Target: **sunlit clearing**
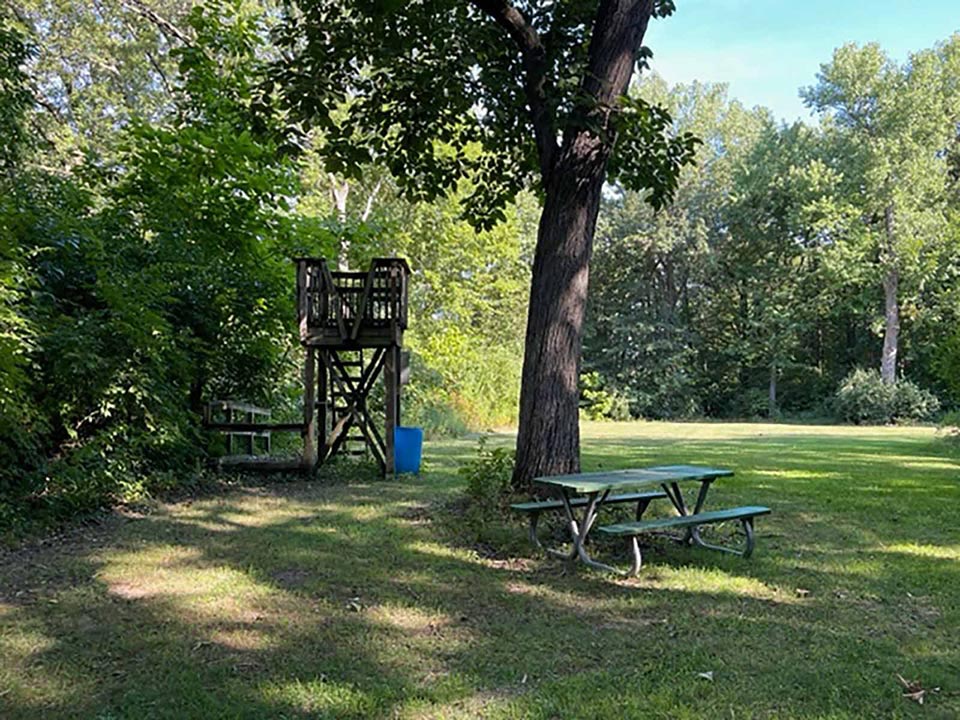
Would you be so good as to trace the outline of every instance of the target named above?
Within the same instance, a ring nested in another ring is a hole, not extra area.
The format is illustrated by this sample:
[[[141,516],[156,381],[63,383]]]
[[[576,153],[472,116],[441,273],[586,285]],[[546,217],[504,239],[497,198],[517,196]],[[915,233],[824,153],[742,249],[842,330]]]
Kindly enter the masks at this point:
[[[946,560],[960,560],[960,545],[939,546],[913,543],[905,543],[901,544],[888,545],[878,548],[880,552],[903,554]]]

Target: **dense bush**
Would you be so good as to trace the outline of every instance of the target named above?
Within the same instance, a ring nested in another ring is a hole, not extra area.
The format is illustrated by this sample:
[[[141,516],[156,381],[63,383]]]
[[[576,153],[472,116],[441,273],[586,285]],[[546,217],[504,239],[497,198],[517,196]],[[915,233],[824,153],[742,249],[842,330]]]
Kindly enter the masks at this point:
[[[225,21],[216,5],[190,15],[198,44],[179,49],[180,72],[173,114],[145,122],[132,121],[117,132],[115,163],[87,158],[69,172],[50,172],[27,159],[0,179],[0,523],[10,526],[27,517],[54,520],[114,502],[140,498],[178,478],[188,483],[204,453],[197,426],[204,401],[221,395],[264,401],[294,372],[290,255],[327,252],[323,237],[303,232],[284,200],[296,190],[297,167],[282,151],[283,133],[279,122],[255,111],[258,53],[264,35],[256,23]]]
[[[622,393],[604,386],[603,378],[596,372],[588,372],[580,376],[580,391],[581,395],[580,406],[581,417],[591,420],[607,420],[622,421],[631,419],[629,401]]]
[[[510,491],[512,474],[514,469],[515,457],[514,451],[504,447],[488,449],[486,436],[480,439],[475,459],[463,464],[458,471],[460,475],[466,482],[466,494],[472,510],[481,514],[487,514],[501,507]]]
[[[840,420],[860,424],[887,424],[899,421],[920,421],[932,419],[939,409],[939,402],[933,394],[918,387],[910,381],[900,380],[892,384],[884,383],[878,371],[872,370],[856,369],[843,380],[835,396],[835,409]]]

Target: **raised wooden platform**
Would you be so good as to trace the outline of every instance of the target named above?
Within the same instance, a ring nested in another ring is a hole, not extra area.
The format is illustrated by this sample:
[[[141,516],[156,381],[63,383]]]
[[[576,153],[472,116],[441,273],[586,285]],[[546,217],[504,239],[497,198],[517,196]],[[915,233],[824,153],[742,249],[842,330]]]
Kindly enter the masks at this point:
[[[303,345],[336,349],[354,349],[395,346],[401,346],[408,319],[408,283],[410,270],[405,260],[398,258],[374,258],[367,272],[337,271],[331,270],[323,258],[297,258],[298,317],[301,341]]]

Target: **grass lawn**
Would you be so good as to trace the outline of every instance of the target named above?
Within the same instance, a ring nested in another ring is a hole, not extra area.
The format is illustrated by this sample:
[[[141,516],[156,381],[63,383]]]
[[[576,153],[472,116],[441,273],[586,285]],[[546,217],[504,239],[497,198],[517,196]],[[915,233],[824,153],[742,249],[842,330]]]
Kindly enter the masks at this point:
[[[931,429],[653,423],[584,425],[584,469],[684,462],[732,467],[737,476],[716,482],[707,505],[765,504],[775,513],[758,520],[758,549],[751,560],[654,541],[638,579],[623,580],[539,557],[526,545],[523,526],[495,523],[477,540],[444,504],[462,491],[454,470],[476,445],[466,440],[428,444],[428,470],[420,479],[356,484],[288,483],[239,490],[228,495],[168,505],[142,517],[117,517],[96,528],[0,555],[0,718],[560,718],[960,718],[960,456],[948,454]],[[897,674],[930,688],[922,705],[903,697]],[[601,558],[627,563],[619,544],[595,547]]]

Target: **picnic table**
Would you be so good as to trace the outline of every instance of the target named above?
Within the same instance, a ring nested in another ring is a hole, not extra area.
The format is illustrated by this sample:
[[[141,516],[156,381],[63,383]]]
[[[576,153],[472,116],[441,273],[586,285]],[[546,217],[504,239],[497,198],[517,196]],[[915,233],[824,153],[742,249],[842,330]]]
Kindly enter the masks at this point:
[[[669,499],[677,513],[677,517],[643,521],[639,518],[643,510],[638,508],[637,521],[598,528],[607,534],[629,538],[633,554],[633,565],[629,574],[637,574],[642,561],[636,535],[658,529],[680,528],[686,530],[682,541],[704,547],[749,556],[753,549],[753,517],[771,512],[767,507],[751,506],[708,512],[703,511],[709,488],[717,479],[734,475],[732,470],[693,465],[667,465],[642,468],[534,478],[536,484],[558,489],[573,545],[569,553],[549,548],[548,553],[569,560],[578,559],[588,566],[625,575],[622,571],[591,558],[585,547],[598,515],[598,511],[611,497],[614,501],[625,496],[611,496],[611,492],[661,490],[657,495]],[[700,538],[699,526],[727,520],[741,520],[747,539],[746,550],[740,551],[708,544]],[[691,511],[679,485],[699,482],[699,488]],[[521,503],[513,507],[526,512],[538,503]],[[583,507],[583,512],[578,520],[575,507]]]

